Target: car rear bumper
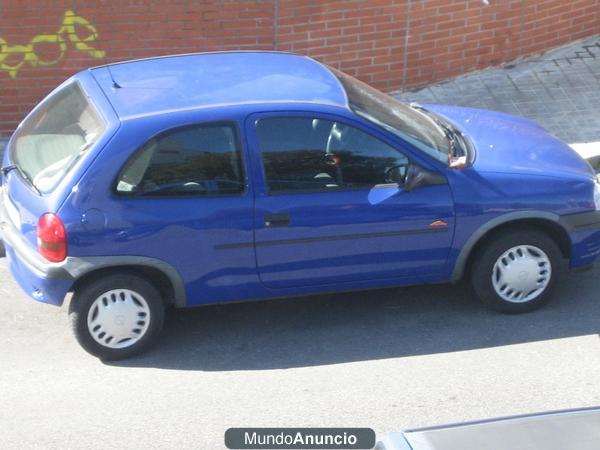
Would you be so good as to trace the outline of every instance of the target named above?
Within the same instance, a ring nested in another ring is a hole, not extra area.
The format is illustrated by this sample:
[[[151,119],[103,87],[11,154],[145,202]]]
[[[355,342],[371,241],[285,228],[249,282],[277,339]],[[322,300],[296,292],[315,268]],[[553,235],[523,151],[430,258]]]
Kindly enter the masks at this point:
[[[33,299],[45,303],[61,305],[66,295],[73,285],[74,279],[68,267],[74,263],[68,259],[60,263],[52,263],[45,260],[21,235],[8,217],[5,207],[0,200],[0,237],[4,244],[7,261],[12,275],[22,289]]]
[[[595,263],[600,256],[600,211],[593,211],[589,212],[562,216],[559,222],[568,233],[571,240],[571,259],[570,264],[571,268],[576,269],[589,266]]]
[[[66,295],[72,287],[74,280],[67,275],[59,275],[54,271],[45,272],[44,269],[35,268],[27,264],[20,256],[18,252],[5,241],[6,256],[12,276],[17,282],[21,288],[28,296],[37,301],[60,306],[63,302]]]

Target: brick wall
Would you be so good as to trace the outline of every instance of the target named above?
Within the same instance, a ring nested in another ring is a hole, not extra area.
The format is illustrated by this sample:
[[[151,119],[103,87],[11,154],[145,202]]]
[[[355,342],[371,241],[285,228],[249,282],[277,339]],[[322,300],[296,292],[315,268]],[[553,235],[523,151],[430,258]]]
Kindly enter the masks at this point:
[[[164,54],[231,49],[274,49],[304,53],[340,68],[386,91],[413,88],[469,71],[543,51],[558,45],[600,32],[600,0],[339,0],[335,1],[271,0],[156,1],[124,0],[66,1],[0,0],[0,135],[7,135],[36,102],[61,81],[83,68],[108,62]]]

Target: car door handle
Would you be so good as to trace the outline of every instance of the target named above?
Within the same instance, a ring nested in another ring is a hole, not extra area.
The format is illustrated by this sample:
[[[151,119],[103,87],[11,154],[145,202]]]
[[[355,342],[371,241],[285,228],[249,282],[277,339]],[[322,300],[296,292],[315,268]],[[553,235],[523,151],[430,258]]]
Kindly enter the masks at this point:
[[[272,214],[270,215],[265,215],[265,220],[264,222],[266,227],[282,227],[290,225],[290,218],[289,214]]]

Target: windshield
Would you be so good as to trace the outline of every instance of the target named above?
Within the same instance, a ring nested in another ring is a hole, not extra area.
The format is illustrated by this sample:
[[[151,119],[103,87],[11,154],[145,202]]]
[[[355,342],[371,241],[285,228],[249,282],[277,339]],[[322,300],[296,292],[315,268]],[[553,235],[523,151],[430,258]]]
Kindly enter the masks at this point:
[[[446,163],[451,150],[448,140],[432,119],[388,95],[356,79],[333,68],[328,67],[340,81],[346,91],[351,109],[357,114],[404,139],[440,161]]]
[[[11,159],[25,178],[41,193],[49,193],[74,165],[81,155],[95,143],[105,130],[105,125],[97,112],[89,102],[77,83],[72,83],[45,100],[20,126],[13,137]]]

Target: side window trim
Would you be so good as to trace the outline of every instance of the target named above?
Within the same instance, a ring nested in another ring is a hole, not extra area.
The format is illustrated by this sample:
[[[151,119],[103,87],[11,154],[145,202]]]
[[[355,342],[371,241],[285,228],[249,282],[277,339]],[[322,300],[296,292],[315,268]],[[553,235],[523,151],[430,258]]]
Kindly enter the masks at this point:
[[[260,147],[257,130],[257,125],[259,121],[264,119],[285,118],[294,118],[312,120],[316,119],[329,121],[341,124],[359,131],[389,147],[405,157],[409,163],[413,159],[411,155],[399,147],[398,143],[394,141],[378,135],[382,133],[378,130],[374,132],[371,128],[359,121],[355,121],[348,117],[333,113],[310,111],[266,111],[251,113],[246,119],[246,125],[247,137],[251,140],[251,144],[254,148],[253,152],[258,165],[258,170],[262,178],[262,182],[265,195],[270,196],[297,194],[325,193],[342,192],[363,191],[369,189],[385,188],[394,185],[394,183],[381,183],[375,184],[369,187],[363,186],[341,186],[337,188],[325,189],[301,189],[280,190],[274,191],[269,188],[267,175],[265,170],[265,166]]]
[[[126,160],[119,170],[111,185],[111,195],[119,199],[144,200],[187,199],[198,199],[222,197],[240,197],[246,195],[249,191],[249,166],[246,158],[242,136],[242,131],[239,123],[235,120],[218,120],[213,122],[198,122],[172,126],[161,130],[148,138],[145,142],[137,147]],[[117,190],[117,187],[123,175],[146,147],[152,140],[159,139],[163,136],[170,133],[192,128],[218,127],[219,126],[226,126],[230,127],[234,134],[234,140],[237,151],[239,155],[240,181],[242,184],[242,191],[233,193],[214,193],[199,195],[180,195],[149,196],[129,194]]]

